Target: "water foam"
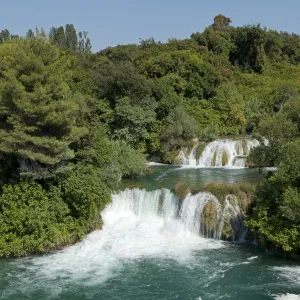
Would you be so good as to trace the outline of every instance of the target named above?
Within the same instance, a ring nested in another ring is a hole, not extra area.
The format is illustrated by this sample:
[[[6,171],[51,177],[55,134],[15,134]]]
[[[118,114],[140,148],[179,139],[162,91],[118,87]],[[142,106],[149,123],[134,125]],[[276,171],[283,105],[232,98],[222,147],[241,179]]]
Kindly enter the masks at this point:
[[[159,190],[148,192],[144,190],[135,189],[122,192],[113,196],[113,202],[101,213],[104,221],[103,229],[91,233],[80,243],[54,254],[42,257],[35,258],[30,261],[30,267],[28,267],[28,259],[23,261],[31,271],[33,278],[44,278],[50,280],[54,280],[63,278],[65,282],[79,282],[86,285],[98,284],[118,274],[125,264],[139,259],[150,258],[171,259],[183,264],[189,264],[193,262],[193,252],[209,249],[217,249],[225,246],[221,241],[206,239],[191,231],[187,230],[180,220],[176,218],[178,211],[178,198],[168,190]]]
[[[284,267],[275,267],[273,268],[274,270],[279,272],[280,276],[281,276],[289,280],[290,282],[295,283],[300,286],[300,267],[290,267],[286,266]]]
[[[300,295],[292,294],[286,293],[288,294],[281,295],[277,295],[275,298],[275,300],[300,300]]]

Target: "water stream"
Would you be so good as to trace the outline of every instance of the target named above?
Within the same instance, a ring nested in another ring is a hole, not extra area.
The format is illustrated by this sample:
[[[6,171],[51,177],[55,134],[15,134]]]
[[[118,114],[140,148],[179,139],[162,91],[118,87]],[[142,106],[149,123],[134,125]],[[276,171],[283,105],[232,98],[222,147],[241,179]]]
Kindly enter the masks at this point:
[[[241,178],[245,180],[254,181],[260,173],[249,169],[214,169],[203,174],[203,169],[193,169],[160,166],[136,182],[146,188],[125,189],[114,194],[112,203],[101,213],[104,221],[103,230],[91,233],[80,243],[51,255],[18,259],[0,259],[0,300],[40,300],[55,299],[72,300],[95,299],[158,300],[177,299],[187,300],[212,299],[238,299],[245,300],[273,299],[284,300],[300,299],[300,265],[293,261],[280,259],[250,243],[228,242],[219,240],[223,220],[228,214],[231,218],[241,214],[239,205],[235,205],[234,199],[227,198],[224,203],[208,192],[200,192],[194,195],[189,194],[182,202],[171,190],[174,182],[180,178],[197,184],[197,179],[209,174],[198,186],[211,182],[217,178],[221,182],[229,178],[236,182]],[[216,221],[214,228],[205,228],[202,219],[204,209],[208,202],[215,204]]]

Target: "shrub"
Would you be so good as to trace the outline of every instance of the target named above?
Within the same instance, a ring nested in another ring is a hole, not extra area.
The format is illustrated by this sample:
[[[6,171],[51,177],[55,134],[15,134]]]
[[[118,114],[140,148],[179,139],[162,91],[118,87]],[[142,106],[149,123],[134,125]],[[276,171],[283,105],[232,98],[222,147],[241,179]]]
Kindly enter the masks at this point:
[[[102,222],[100,213],[111,200],[111,193],[107,186],[103,182],[99,170],[90,165],[78,165],[66,179],[62,181],[61,186],[64,201],[68,204],[72,216],[80,226],[84,233],[87,233],[97,228],[101,228]]]
[[[5,256],[23,256],[32,253],[42,253],[59,248],[69,243],[72,238],[73,219],[69,215],[69,207],[63,202],[59,189],[53,187],[48,191],[44,190],[41,185],[34,182],[21,182],[17,184],[5,185],[3,188],[3,192],[0,198],[0,257]]]

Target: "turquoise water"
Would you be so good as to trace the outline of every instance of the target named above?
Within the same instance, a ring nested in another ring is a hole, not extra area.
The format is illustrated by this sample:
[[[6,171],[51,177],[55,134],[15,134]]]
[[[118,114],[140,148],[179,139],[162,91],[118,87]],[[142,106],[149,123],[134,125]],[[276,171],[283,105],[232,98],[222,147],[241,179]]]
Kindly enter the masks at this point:
[[[162,300],[167,299],[195,300],[206,299],[300,299],[300,271],[300,264],[294,261],[284,260],[265,252],[257,246],[249,243],[244,244],[207,239],[179,230],[175,219],[167,222],[157,215],[143,218],[121,210],[119,206],[111,205],[102,212],[104,223],[104,230],[91,233],[84,241],[64,250],[50,255],[17,259],[0,259],[0,299],[32,300],[55,299],[75,300],[90,299]],[[226,170],[222,169],[181,169],[170,167],[157,167],[154,171],[134,181],[150,189],[161,187],[171,187],[178,181],[185,181],[200,186],[213,182],[248,180],[253,182],[263,175],[260,171],[247,169]],[[152,178],[152,185],[148,178]]]
[[[101,264],[92,267],[89,263],[85,266],[82,261],[75,263],[70,260],[78,258],[70,255],[65,263],[74,264],[75,269],[71,270],[63,264],[64,271],[55,271],[51,266],[51,261],[60,257],[35,258],[15,260],[1,260],[0,265],[1,271],[0,284],[1,288],[0,299],[28,299],[32,300],[51,299],[141,299],[224,299],[274,299],[283,294],[300,294],[300,267],[288,261],[280,260],[264,253],[252,245],[239,245],[224,243],[223,248],[217,249],[193,251],[190,255],[182,258],[152,257],[124,257],[121,262],[111,264],[111,268],[101,270]],[[89,266],[89,270],[83,269]],[[100,253],[93,253],[97,256]]]
[[[183,182],[192,188],[201,188],[210,183],[218,183],[229,182],[231,183],[244,181],[252,183],[255,183],[266,175],[266,171],[261,169],[233,168],[192,168],[175,166],[165,165],[159,166],[152,166],[146,174],[133,180],[124,180],[121,188],[128,186],[140,187],[149,190],[164,188],[173,189],[177,182]]]

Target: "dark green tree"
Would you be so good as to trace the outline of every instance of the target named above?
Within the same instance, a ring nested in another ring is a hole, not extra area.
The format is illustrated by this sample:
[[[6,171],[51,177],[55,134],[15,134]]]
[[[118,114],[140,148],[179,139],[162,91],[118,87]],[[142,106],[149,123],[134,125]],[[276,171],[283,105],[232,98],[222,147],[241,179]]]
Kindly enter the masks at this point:
[[[58,49],[40,39],[32,39],[28,40],[17,40],[13,43],[3,45],[0,49],[0,58],[2,62],[0,69],[0,152],[17,154],[23,172],[35,173],[44,169],[48,171],[75,156],[69,145],[81,136],[86,130],[77,126],[76,121],[80,108],[68,86],[67,82],[70,77],[70,68],[68,59],[60,53]]]
[[[65,29],[65,38],[66,48],[72,51],[76,52],[78,49],[78,39],[76,31],[73,24],[66,24]]]

